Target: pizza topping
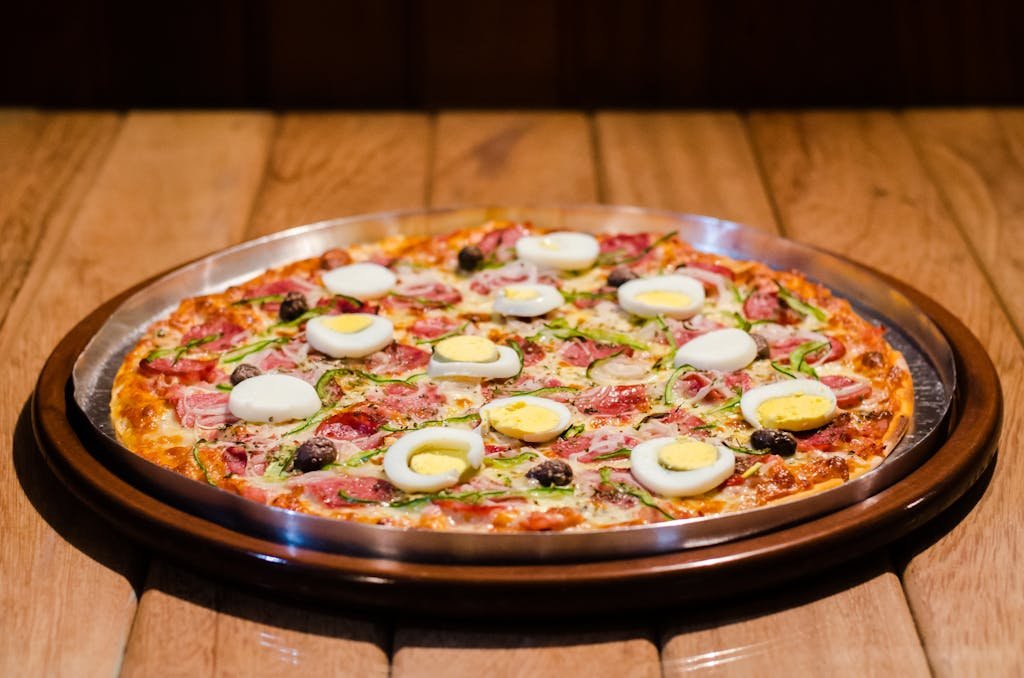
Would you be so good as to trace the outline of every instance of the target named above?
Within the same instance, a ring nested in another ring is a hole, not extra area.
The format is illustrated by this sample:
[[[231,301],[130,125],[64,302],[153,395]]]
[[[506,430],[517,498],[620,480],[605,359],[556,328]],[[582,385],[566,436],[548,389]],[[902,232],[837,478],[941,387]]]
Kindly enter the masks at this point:
[[[176,360],[170,357],[163,357],[151,360],[143,359],[139,365],[141,373],[152,375],[164,375],[178,379],[183,383],[193,383],[199,381],[210,381],[216,372],[217,360],[199,360],[183,358]]]
[[[603,359],[623,352],[622,347],[608,344],[602,344],[589,339],[574,339],[566,343],[560,354],[561,358],[570,364],[579,367],[587,367],[597,360]]]
[[[334,358],[354,358],[363,357],[380,350],[393,341],[394,326],[391,320],[377,315],[353,313],[341,315],[321,316],[308,321],[306,329],[307,341],[312,348]]]
[[[242,363],[237,366],[232,372],[230,376],[230,381],[232,385],[236,386],[243,381],[250,378],[258,376],[262,374],[261,370],[253,365]]]
[[[745,331],[731,328],[711,331],[689,341],[677,350],[674,357],[674,366],[690,365],[701,370],[716,370],[728,372],[743,369],[757,358],[757,346],[754,339]]]
[[[506,261],[514,255],[514,247],[521,238],[530,232],[524,224],[514,224],[507,227],[494,230],[483,237],[478,244],[480,251],[489,259],[493,261]]]
[[[559,486],[565,486],[571,484],[573,477],[573,472],[571,466],[565,462],[560,460],[548,460],[531,468],[526,474],[527,477],[535,480],[544,487]]]
[[[831,388],[835,395],[838,407],[845,409],[850,409],[860,404],[872,391],[870,383],[862,379],[856,379],[841,375],[830,375],[821,378],[821,382]]]
[[[480,267],[484,260],[484,254],[480,248],[476,246],[466,246],[460,250],[457,257],[459,268],[467,272],[471,272]]]
[[[506,286],[500,290],[495,297],[493,304],[493,310],[497,313],[507,316],[522,317],[534,317],[546,314],[565,303],[565,299],[557,288],[549,285],[533,284],[524,284],[520,283]]]
[[[638,316],[648,318],[663,316],[682,319],[690,318],[698,313],[704,305],[705,298],[703,286],[692,278],[680,275],[666,275],[628,281],[619,287],[617,293],[619,305],[625,310]]]
[[[294,468],[305,473],[319,470],[324,466],[335,461],[337,457],[337,452],[333,442],[328,437],[316,436],[301,444],[296,450],[293,461]]]
[[[784,304],[780,298],[778,289],[769,281],[765,281],[758,286],[746,299],[743,304],[743,313],[747,320],[754,321],[767,321],[787,325],[799,323],[801,319],[799,315]]]
[[[309,308],[306,298],[302,293],[292,291],[286,294],[279,307],[278,312],[279,318],[284,321],[291,321],[296,319],[303,315]]]
[[[395,286],[397,279],[394,273],[384,266],[374,263],[365,262],[338,267],[321,275],[322,284],[333,294],[349,296],[361,300],[376,299],[384,296]]]
[[[598,414],[610,416],[616,416],[631,412],[642,412],[649,409],[649,402],[646,389],[643,385],[619,385],[596,387],[583,392],[575,398],[574,405],[585,414]]]
[[[487,338],[475,335],[458,335],[441,341],[435,344],[433,353],[427,367],[427,374],[432,377],[454,377],[490,379],[511,377],[517,375],[521,370],[522,363],[516,350],[505,346],[497,346]]]
[[[771,352],[769,344],[763,335],[756,333],[751,333],[751,337],[754,341],[757,348],[756,359],[765,359],[771,357]]]
[[[516,255],[521,260],[548,268],[579,271],[592,268],[601,250],[596,238],[589,234],[577,232],[554,232],[539,236],[523,236],[515,242]]]
[[[220,391],[211,391],[195,387],[185,387],[177,397],[175,404],[175,410],[182,425],[202,429],[216,429],[237,419],[228,412],[228,394]]]
[[[435,492],[464,481],[466,476],[482,466],[484,452],[483,440],[477,433],[460,429],[440,427],[423,429],[407,433],[385,452],[383,467],[388,479],[396,486],[408,492]]]
[[[727,280],[723,275],[712,271],[702,266],[698,266],[691,264],[677,267],[676,274],[688,276],[699,280],[704,286],[706,292],[709,293],[715,292],[721,300],[727,298],[729,286]]]
[[[518,396],[494,400],[480,409],[481,420],[486,422],[494,429],[505,435],[528,442],[545,442],[559,436],[571,424],[571,414],[568,408],[560,402],[536,396]]]
[[[245,380],[234,387],[230,393],[228,406],[231,414],[243,420],[253,422],[280,422],[308,418],[321,408],[321,401],[313,386],[306,382],[293,376],[278,374],[255,376]]]
[[[460,326],[459,321],[448,316],[433,316],[418,319],[408,328],[408,332],[419,339],[428,340],[433,340],[450,333]]]
[[[732,452],[726,447],[692,439],[665,437],[642,442],[633,449],[630,456],[631,472],[638,482],[652,492],[668,497],[696,496],[715,488],[733,474],[735,458]]]
[[[607,281],[607,285],[614,288],[618,288],[627,282],[637,279],[638,275],[629,269],[624,267],[617,267],[608,276]]]
[[[875,351],[869,351],[860,355],[858,359],[861,365],[869,369],[879,369],[885,365],[885,359],[881,352]]]
[[[351,257],[346,251],[339,248],[334,248],[324,252],[320,259],[320,268],[327,270],[332,270],[351,263]]]
[[[744,418],[755,428],[772,428],[790,431],[803,431],[817,428],[827,423],[836,415],[836,397],[828,387],[820,382],[808,379],[795,379],[754,388],[743,394],[740,404]]]
[[[182,336],[181,343],[186,347],[193,348],[202,346],[204,351],[211,352],[222,351],[232,346],[239,337],[245,333],[244,329],[232,322],[224,319],[207,322],[193,327]]]
[[[788,456],[794,454],[797,448],[797,439],[790,433],[776,429],[758,429],[753,432],[751,436],[750,443],[754,450],[766,450],[781,456]]]

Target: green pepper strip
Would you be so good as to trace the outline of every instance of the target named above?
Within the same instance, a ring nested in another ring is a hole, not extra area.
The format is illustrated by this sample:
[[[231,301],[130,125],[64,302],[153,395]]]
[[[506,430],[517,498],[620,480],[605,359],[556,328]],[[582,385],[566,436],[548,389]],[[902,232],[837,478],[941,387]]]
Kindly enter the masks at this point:
[[[824,322],[828,316],[824,311],[802,300],[786,288],[780,283],[776,281],[780,298],[792,309],[805,316],[811,315],[819,321]]]
[[[824,349],[830,346],[830,342],[814,342],[812,341],[801,344],[792,351],[789,358],[789,362],[791,367],[812,377],[817,378],[817,374],[813,367],[806,362],[806,357],[811,354]]]
[[[204,439],[199,439],[193,446],[191,452],[193,458],[198,467],[201,471],[207,483],[212,486],[216,486],[216,483],[213,482],[210,477],[207,469],[201,460],[198,454],[198,449],[200,445],[209,442]]]
[[[753,325],[747,320],[740,314],[736,312],[731,312],[731,314],[736,321],[738,328],[748,333]]]
[[[784,375],[794,379],[798,378],[796,374],[795,374],[783,367],[779,363],[775,361],[770,362],[772,368],[778,372]]]
[[[503,397],[534,396],[544,396],[556,393],[565,392],[576,392],[579,390],[575,387],[561,386],[556,387],[545,387],[529,391],[521,391],[502,394]]]
[[[511,468],[537,457],[538,455],[532,452],[527,451],[515,456],[509,457],[485,457],[484,464],[492,467]]]
[[[324,306],[320,307],[316,307],[305,312],[301,315],[294,319],[289,321],[281,321],[267,328],[271,330],[288,327],[295,327],[311,319],[324,314],[328,312],[328,307]]]
[[[463,334],[468,326],[470,321],[466,321],[462,325],[450,332],[444,334],[433,339],[424,339],[416,341],[417,345],[428,344],[432,345],[446,339]]]
[[[293,459],[297,448],[292,446],[279,450],[279,454],[274,456],[273,461],[267,465],[263,477],[269,480],[283,480],[286,476],[285,471]]]
[[[728,442],[723,442],[724,445],[731,450],[742,454],[758,456],[762,456],[768,454],[769,450],[757,450],[736,444],[731,444]]]
[[[600,365],[610,361],[619,356],[623,353],[624,349],[620,349],[614,353],[602,358],[596,359],[589,364],[586,369],[585,374],[587,378],[593,380],[592,374],[592,370]]]
[[[376,500],[368,500],[356,498],[348,494],[344,490],[338,489],[338,496],[345,501],[349,503],[358,504],[380,504],[382,503]]]
[[[670,231],[657,239],[634,256],[618,260],[614,258],[623,251],[621,249],[605,253],[599,256],[596,264],[600,266],[619,265],[630,263],[638,260],[644,256],[656,247],[677,235],[677,231]]]
[[[585,424],[575,424],[567,429],[561,434],[560,438],[565,439],[569,439],[577,436],[581,434],[585,429]]]
[[[144,359],[146,363],[173,354],[174,356],[172,363],[177,363],[183,355],[193,348],[215,341],[221,337],[222,333],[216,333],[199,338],[191,340],[184,345],[172,348],[168,348],[156,349],[148,354]]]
[[[598,329],[583,330],[569,326],[562,317],[544,325],[545,329],[530,339],[537,339],[541,334],[546,333],[559,339],[565,340],[573,338],[585,338],[601,343],[611,343],[630,347],[640,350],[650,350],[647,345],[636,341],[622,333]]]
[[[350,467],[354,467],[362,465],[371,459],[379,455],[388,449],[384,447],[382,447],[360,453],[352,456],[345,461],[343,466]]]
[[[514,379],[519,377],[524,369],[525,361],[525,357],[522,349],[518,342],[511,340],[509,340],[505,343],[517,354],[519,367],[517,372],[510,378]]]
[[[331,411],[331,407],[324,407],[303,421],[303,423],[291,430],[288,431],[283,435],[288,436],[293,435],[307,429],[312,426],[320,423]]]
[[[724,411],[728,410],[732,410],[739,406],[741,401],[741,395],[737,395],[725,401],[720,407],[713,410],[712,409],[712,413]]]
[[[599,471],[602,481],[619,491],[635,498],[646,506],[656,509],[660,513],[669,520],[674,520],[677,518],[664,510],[661,506],[656,503],[651,495],[644,491],[624,483],[615,482],[610,479],[611,469],[606,468]]]
[[[233,386],[229,384],[217,384],[215,389],[225,392],[229,392],[233,390]]]
[[[419,430],[423,428],[448,425],[455,423],[466,423],[472,421],[479,421],[480,415],[476,412],[449,418],[438,420],[429,420],[410,427],[402,428],[397,428],[387,425],[381,426],[382,430],[393,432],[401,432]]]
[[[262,340],[245,345],[227,352],[221,357],[221,362],[227,364],[239,362],[247,356],[260,351],[267,347],[272,345],[288,343],[289,339],[282,337]]]
[[[267,295],[258,297],[244,298],[232,303],[232,306],[241,306],[241,305],[272,302],[284,301],[284,294],[277,294],[275,295]]]
[[[593,461],[602,461],[629,457],[632,451],[627,448],[620,448],[614,451],[593,457]]]
[[[672,374],[667,381],[663,395],[663,400],[665,404],[669,406],[673,405],[675,400],[674,393],[674,388],[679,378],[685,373],[697,370],[691,365],[687,364],[676,369]]]

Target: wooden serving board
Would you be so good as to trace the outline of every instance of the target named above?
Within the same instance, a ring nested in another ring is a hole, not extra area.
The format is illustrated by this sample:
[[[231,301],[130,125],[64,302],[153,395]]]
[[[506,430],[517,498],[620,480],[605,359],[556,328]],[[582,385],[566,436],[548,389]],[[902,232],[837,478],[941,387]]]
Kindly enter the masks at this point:
[[[579,614],[600,610],[673,605],[732,594],[777,583],[854,557],[895,539],[931,519],[965,493],[981,475],[994,454],[1002,418],[1002,398],[996,371],[977,339],[948,310],[906,285],[873,270],[928,314],[945,334],[956,356],[958,384],[947,439],[929,459],[901,481],[859,504],[783,529],[722,544],[661,555],[589,562],[530,565],[480,565],[421,563],[362,557],[285,545],[232,530],[186,512],[149,495],[119,477],[91,452],[90,431],[71,400],[71,371],[78,354],[120,302],[140,286],[103,304],[66,335],[51,355],[42,372],[32,400],[33,428],[41,449],[58,477],[83,501],[134,538],[178,561],[218,577],[244,580],[262,589],[320,601],[331,600],[366,608],[445,612],[459,616],[492,613],[497,603],[506,615],[531,614],[551,600],[552,589],[558,589],[558,612]]]

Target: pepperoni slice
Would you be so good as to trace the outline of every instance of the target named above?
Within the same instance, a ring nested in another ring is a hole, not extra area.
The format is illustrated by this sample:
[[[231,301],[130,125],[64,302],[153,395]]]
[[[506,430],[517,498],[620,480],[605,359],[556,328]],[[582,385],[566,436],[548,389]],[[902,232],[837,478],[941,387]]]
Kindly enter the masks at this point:
[[[823,376],[820,381],[833,390],[837,399],[837,406],[843,409],[849,409],[858,405],[871,393],[872,387],[868,382],[856,380],[842,375]]]
[[[440,317],[426,317],[416,320],[409,329],[410,334],[420,339],[434,339],[454,331],[459,325],[458,321],[449,317],[442,316]]]
[[[730,280],[734,280],[736,274],[730,269],[721,265],[695,261],[685,264],[689,267],[697,268],[711,272],[722,276]]]
[[[339,440],[351,441],[372,436],[380,430],[383,420],[374,413],[360,410],[343,412],[333,415],[319,424],[316,430],[316,434]]]
[[[573,339],[567,343],[560,353],[563,360],[577,367],[585,367],[595,360],[610,356],[622,350],[622,348],[617,346],[598,343],[588,339]]]
[[[391,375],[400,374],[425,367],[428,363],[430,358],[430,353],[417,347],[403,344],[393,343],[386,348],[371,355],[368,359],[367,365],[368,371],[374,374]]]
[[[643,385],[621,385],[617,386],[606,386],[593,388],[583,392],[575,399],[574,404],[583,414],[599,414],[611,416],[621,415],[630,412],[640,412],[649,410],[649,402],[646,389]]]
[[[765,284],[760,286],[751,293],[743,303],[743,313],[748,320],[762,320],[774,322],[781,324],[795,324],[800,322],[800,316],[782,303],[777,290],[773,285]]]
[[[384,502],[391,500],[396,494],[394,487],[385,480],[366,477],[344,476],[308,484],[305,487],[307,492],[327,506],[333,507],[350,506],[356,503],[348,501],[341,496],[340,491],[355,500]]]
[[[647,233],[638,233],[636,234],[620,234],[603,237],[600,243],[600,252],[606,254],[615,254],[622,259],[629,259],[637,257],[651,244],[651,235]]]
[[[503,250],[507,250],[513,247],[520,238],[528,234],[528,230],[524,224],[515,224],[509,227],[493,231],[483,237],[477,246],[486,257],[501,251],[501,254],[509,254]]]
[[[216,371],[217,360],[198,360],[183,358],[175,361],[170,357],[163,357],[151,361],[141,360],[140,365],[140,371],[151,376],[160,375],[165,375],[178,378],[180,382],[186,384],[201,381],[210,381]]]

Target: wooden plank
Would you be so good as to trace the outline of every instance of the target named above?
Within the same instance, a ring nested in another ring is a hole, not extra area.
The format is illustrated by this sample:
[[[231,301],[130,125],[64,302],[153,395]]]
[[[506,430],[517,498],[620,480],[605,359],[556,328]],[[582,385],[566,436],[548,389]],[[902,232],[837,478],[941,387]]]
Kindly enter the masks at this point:
[[[46,226],[35,256],[0,335],[0,348],[11,363],[2,385],[3,431],[15,431],[13,450],[8,450],[9,438],[2,439],[3,455],[13,455],[17,474],[5,474],[0,485],[0,499],[7,537],[0,544],[4,575],[4,633],[0,634],[0,673],[7,675],[88,675],[113,673],[119,665],[137,600],[132,586],[139,584],[141,564],[134,550],[74,499],[51,476],[34,448],[25,418],[15,429],[15,421],[46,355],[57,339],[91,308],[135,280],[209,247],[210,225],[228,220],[235,205],[219,191],[242,177],[252,159],[250,138],[260,135],[259,117],[205,115],[184,126],[183,116],[163,115],[130,116],[115,139],[118,119],[110,114],[82,116],[76,134],[85,144],[90,138],[111,139],[113,144],[93,140],[97,150],[80,156],[80,166],[64,189],[65,195],[45,218]],[[215,138],[226,141],[231,151],[210,152]],[[183,138],[184,127],[196,130],[194,142]],[[208,206],[197,204],[196,193],[206,194]]]
[[[778,675],[800,675],[808,672],[841,674],[882,673],[890,666],[889,656],[903,657],[908,674],[926,673],[924,659],[898,580],[885,559],[874,555],[863,563],[874,575],[867,577],[834,572],[816,588],[817,595],[793,606],[793,598],[777,597],[774,604],[747,605],[742,603],[687,612],[685,616],[667,615],[662,636],[662,662],[665,675],[677,675],[699,670],[730,676],[764,672],[767,665]],[[779,230],[742,121],[732,113],[603,113],[596,117],[603,183],[608,200],[720,216],[775,231]],[[848,650],[837,654],[833,635],[826,629],[841,629]],[[883,625],[890,631],[881,638],[875,630]],[[790,642],[795,632],[801,633],[799,644]],[[864,623],[849,624],[853,618]]]
[[[595,201],[597,194],[594,165],[586,117],[577,113],[448,113],[438,116],[430,201],[434,205],[496,202],[526,204]]]
[[[1019,331],[1024,327],[1024,301],[1019,292],[1020,281],[1024,278],[1024,253],[1019,245],[1024,232],[1024,110],[912,110],[905,115],[907,126],[927,170],[944,197],[946,204],[981,263],[984,272],[990,277]]]
[[[400,628],[395,635],[395,654],[391,675],[403,678],[428,678],[441,675],[451,678],[476,678],[482,675],[539,678],[562,678],[566,676],[654,678],[660,675],[656,651],[652,639],[634,629],[609,630],[606,623],[601,629],[568,627],[554,628],[532,624],[509,628],[487,622],[487,631],[462,627]]]
[[[384,675],[388,672],[388,630],[382,623],[316,611],[245,593],[160,561],[151,569],[125,660],[126,675],[147,675],[166,672],[169,665],[182,675],[196,674],[301,675],[313,665],[329,674]],[[390,208],[423,206],[426,194],[429,123],[425,115],[288,114],[278,126],[266,172],[245,234],[252,237],[293,225],[360,212]],[[192,651],[184,658],[178,645],[166,643],[165,628],[203,629],[192,636]]]
[[[1016,621],[1024,615],[1018,566],[1024,556],[1024,543],[1016,526],[1020,523],[1019,489],[1024,483],[1024,467],[1004,461],[1017,453],[1024,430],[1024,352],[1012,328],[920,162],[904,129],[893,114],[859,113],[755,114],[751,120],[753,137],[788,232],[798,238],[835,250],[894,274],[941,301],[970,327],[986,346],[1002,378],[1006,402],[1001,461],[983,498],[958,524],[939,523],[941,530],[929,537],[938,541],[915,556],[904,573],[903,583],[933,670],[940,675],[1015,675],[1024,671],[1024,658],[1020,651],[1021,633]]]
[[[513,114],[447,113],[439,116],[435,145],[436,161],[431,198],[433,203],[470,202],[514,203],[553,200],[592,202],[597,193],[588,121],[582,114]],[[401,626],[396,630],[392,674],[397,678],[443,674],[455,676],[486,675],[501,676],[620,675],[655,676],[659,674],[657,651],[651,631],[639,625],[628,630],[597,630],[572,623],[556,628],[507,628],[488,624],[487,632],[469,624],[430,628]]]
[[[112,117],[86,114],[66,114],[48,115],[26,112],[0,112],[0,278],[4,283],[0,288],[0,326],[24,280],[46,227],[48,218],[65,198],[65,191],[72,182],[81,179],[81,169],[99,153],[105,153],[113,139],[116,123]]]
[[[420,207],[425,202],[430,124],[428,116],[415,114],[287,114],[282,120],[268,168],[247,233],[250,238],[301,224],[357,213]]]

